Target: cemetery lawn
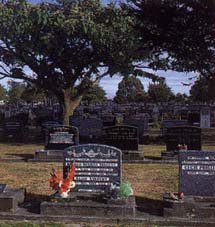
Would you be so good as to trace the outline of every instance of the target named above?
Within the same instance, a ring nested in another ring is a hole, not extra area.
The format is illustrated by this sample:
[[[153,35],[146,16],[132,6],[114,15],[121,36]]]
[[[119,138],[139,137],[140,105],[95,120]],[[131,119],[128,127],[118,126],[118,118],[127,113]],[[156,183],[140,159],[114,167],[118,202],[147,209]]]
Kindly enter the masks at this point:
[[[174,191],[178,190],[178,165],[162,164],[123,164],[122,173],[123,177],[123,181],[127,181],[130,182],[134,190],[134,194],[141,197],[158,200],[161,200],[164,192]],[[32,198],[48,198],[53,192],[49,186],[50,171],[54,168],[62,170],[62,163],[37,163],[20,161],[22,162],[4,162],[3,159],[0,163],[0,182],[8,184],[11,187],[22,187],[26,188],[28,197]],[[0,158],[5,157],[17,157],[15,158],[24,157],[33,157],[36,150],[43,148],[43,146],[39,144],[38,145],[30,144],[25,145],[21,144],[2,144],[0,146]],[[144,151],[145,156],[160,157],[160,151],[166,147],[158,145],[140,145],[140,149]],[[214,149],[213,147],[209,147],[208,150]]]

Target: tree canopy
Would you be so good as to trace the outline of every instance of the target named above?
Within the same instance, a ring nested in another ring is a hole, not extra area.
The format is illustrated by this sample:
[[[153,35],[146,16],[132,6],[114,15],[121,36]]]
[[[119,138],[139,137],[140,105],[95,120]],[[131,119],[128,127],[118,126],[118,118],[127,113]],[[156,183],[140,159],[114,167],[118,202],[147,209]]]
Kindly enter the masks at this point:
[[[139,54],[144,54],[144,48],[151,47],[152,52],[150,67],[156,69],[170,69],[180,71],[197,71],[207,77],[214,77],[215,71],[215,0],[134,0],[130,0],[129,8],[131,15],[134,15],[136,19],[135,28],[141,38],[142,46],[139,50]]]
[[[58,99],[64,114],[64,123],[68,125],[68,116],[72,114],[74,110],[79,104],[85,93],[105,75],[113,75],[116,73],[129,74],[134,68],[132,64],[134,59],[134,31],[131,25],[133,22],[132,18],[119,8],[111,4],[107,6],[102,6],[98,0],[85,0],[81,1],[71,0],[59,0],[52,4],[48,3],[35,5],[30,4],[23,0],[21,1],[5,1],[0,6],[0,51],[1,69],[0,74],[2,78],[6,77],[23,79],[43,89],[50,90]],[[31,69],[32,73],[26,73],[26,69]]]

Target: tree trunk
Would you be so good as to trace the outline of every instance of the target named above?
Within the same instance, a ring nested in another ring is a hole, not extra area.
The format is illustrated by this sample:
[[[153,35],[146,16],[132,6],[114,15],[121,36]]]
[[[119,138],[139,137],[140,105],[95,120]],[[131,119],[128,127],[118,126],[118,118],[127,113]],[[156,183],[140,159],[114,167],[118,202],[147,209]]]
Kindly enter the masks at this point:
[[[64,99],[61,105],[62,105],[63,122],[63,124],[69,126],[69,117],[72,116],[75,110],[79,105],[82,99],[82,95],[80,95],[74,98],[71,97],[71,93],[70,89],[68,89],[64,91]]]

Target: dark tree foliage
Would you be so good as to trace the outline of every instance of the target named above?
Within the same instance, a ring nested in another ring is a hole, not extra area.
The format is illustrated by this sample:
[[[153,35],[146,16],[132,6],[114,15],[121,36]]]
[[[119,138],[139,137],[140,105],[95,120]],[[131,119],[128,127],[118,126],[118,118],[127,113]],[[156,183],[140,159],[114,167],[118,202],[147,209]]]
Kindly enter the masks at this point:
[[[149,67],[156,69],[170,69],[180,71],[197,71],[207,77],[214,77],[215,73],[215,0],[129,0],[129,7],[130,13],[136,17],[136,23],[135,28],[141,37],[142,45],[139,50],[139,53],[144,55],[144,49],[150,47],[152,51]]]
[[[205,102],[214,101],[215,99],[215,80],[214,78],[210,79],[204,78],[206,77],[201,76],[198,80],[196,80],[194,84],[191,88],[190,93],[190,98],[192,101],[199,102]]]
[[[135,102],[142,102],[145,100],[146,96],[145,91],[144,93],[144,88],[140,80],[134,76],[129,76],[131,77],[124,77],[118,86],[118,90],[114,99],[115,102],[120,104],[124,103]]]

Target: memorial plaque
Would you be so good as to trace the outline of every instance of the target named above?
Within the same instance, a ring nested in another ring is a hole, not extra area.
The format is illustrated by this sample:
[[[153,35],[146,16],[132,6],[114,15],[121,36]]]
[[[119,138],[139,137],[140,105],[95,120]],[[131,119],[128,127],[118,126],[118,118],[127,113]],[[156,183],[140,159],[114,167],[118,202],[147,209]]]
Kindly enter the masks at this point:
[[[179,190],[180,192],[184,192],[185,195],[202,196],[215,196],[215,152],[213,151],[180,151],[179,154]]]
[[[0,193],[3,193],[7,185],[5,184],[0,184]]]
[[[76,165],[76,172],[74,180],[76,185],[73,191],[79,192],[100,193],[105,192],[106,188],[111,186],[111,183],[119,187],[121,183],[121,161],[122,159],[120,150],[116,148],[110,146],[94,144],[87,144],[83,145],[73,146],[65,149],[64,154],[64,168],[63,166],[64,177],[68,176],[68,171],[70,167],[71,162],[74,161]]]
[[[136,127],[124,125],[122,126],[116,126],[108,127],[104,128],[104,138],[105,144],[116,147],[122,150],[133,150],[137,151],[138,149],[139,140],[138,135],[138,130]]]
[[[187,120],[165,120],[163,121],[162,134],[165,135],[166,135],[167,129],[169,128],[185,126],[189,126],[189,124]]]
[[[68,126],[56,126],[58,127],[53,127],[48,129],[46,132],[46,140],[45,149],[54,150],[62,150],[69,146],[76,145],[79,143],[79,137],[78,130],[76,127]]]
[[[181,126],[183,127],[176,127],[168,128],[166,133],[166,137],[165,139],[166,143],[167,151],[174,151],[178,149],[178,144],[186,144],[189,151],[190,150],[201,150],[202,146],[201,137],[201,129],[197,127],[195,127],[189,126],[185,127]]]

